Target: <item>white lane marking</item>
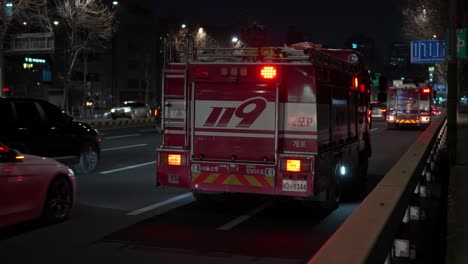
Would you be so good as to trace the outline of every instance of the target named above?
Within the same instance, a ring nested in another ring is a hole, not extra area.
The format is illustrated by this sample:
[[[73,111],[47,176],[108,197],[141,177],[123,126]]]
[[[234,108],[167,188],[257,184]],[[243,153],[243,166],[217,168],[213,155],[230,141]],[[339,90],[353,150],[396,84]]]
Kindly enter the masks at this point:
[[[114,136],[108,137],[103,138],[105,139],[114,139],[119,138],[132,137],[139,136],[142,134],[130,134],[128,135]]]
[[[169,199],[152,205],[136,210],[127,214],[128,215],[134,215],[132,216],[138,215],[143,213],[169,204],[180,200],[189,197],[193,196],[191,192],[190,193],[186,193]]]
[[[141,132],[153,132],[157,130],[155,129],[147,129],[143,130],[138,130]]]
[[[103,152],[106,151],[117,150],[130,148],[139,147],[146,146],[149,144],[137,144],[135,145],[124,146],[122,147],[117,147],[104,149],[100,150]]]
[[[107,174],[120,171],[136,168],[153,164],[157,163],[155,162],[157,161],[154,161],[150,162],[134,165],[121,168],[107,171],[100,172],[100,174]]]
[[[371,132],[378,130],[378,128],[374,128],[370,129],[370,133]]]
[[[231,221],[216,229],[219,230],[227,231],[242,223],[261,211],[271,206],[274,203],[271,201],[269,201],[265,203],[252,210],[245,215],[242,215],[235,219],[234,219]]]

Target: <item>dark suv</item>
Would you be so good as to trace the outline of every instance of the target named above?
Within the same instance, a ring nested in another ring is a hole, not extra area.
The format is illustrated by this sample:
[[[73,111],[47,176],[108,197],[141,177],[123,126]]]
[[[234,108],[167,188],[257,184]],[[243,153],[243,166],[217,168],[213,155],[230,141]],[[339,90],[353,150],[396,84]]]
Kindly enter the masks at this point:
[[[17,98],[0,98],[0,118],[1,122],[0,137],[0,142],[23,153],[53,158],[65,164],[72,166],[76,173],[84,174],[89,173],[95,169],[97,165],[100,153],[100,136],[98,131],[88,124],[78,122],[51,103],[39,99]]]

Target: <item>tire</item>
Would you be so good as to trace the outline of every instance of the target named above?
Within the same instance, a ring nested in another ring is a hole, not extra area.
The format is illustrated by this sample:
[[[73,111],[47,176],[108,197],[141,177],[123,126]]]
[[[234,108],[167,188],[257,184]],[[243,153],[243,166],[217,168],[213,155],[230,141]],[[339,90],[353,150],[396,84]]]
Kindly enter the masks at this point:
[[[52,181],[48,189],[47,195],[45,200],[42,218],[42,221],[47,224],[52,224],[62,222],[69,218],[73,204],[73,191],[71,185],[65,177],[58,177]]]
[[[332,181],[326,192],[326,200],[321,203],[320,206],[321,207],[325,209],[336,209],[341,201],[342,195],[342,184],[340,183],[339,176],[339,172],[340,162],[335,162],[333,168],[331,172],[333,183]]]
[[[74,165],[75,172],[78,174],[88,174],[95,170],[97,166],[98,162],[98,151],[95,145],[91,143],[85,143],[83,146],[80,154],[78,163]]]

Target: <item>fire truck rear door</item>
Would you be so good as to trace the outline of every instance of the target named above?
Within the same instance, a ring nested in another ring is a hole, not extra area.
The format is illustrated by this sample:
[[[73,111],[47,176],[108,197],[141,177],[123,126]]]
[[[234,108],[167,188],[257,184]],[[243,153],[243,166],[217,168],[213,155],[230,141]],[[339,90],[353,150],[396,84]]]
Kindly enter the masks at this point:
[[[278,89],[275,83],[262,84],[248,83],[223,83],[193,82],[192,87],[192,128],[192,158],[199,160],[248,162],[275,163],[276,155],[278,128],[277,130]]]

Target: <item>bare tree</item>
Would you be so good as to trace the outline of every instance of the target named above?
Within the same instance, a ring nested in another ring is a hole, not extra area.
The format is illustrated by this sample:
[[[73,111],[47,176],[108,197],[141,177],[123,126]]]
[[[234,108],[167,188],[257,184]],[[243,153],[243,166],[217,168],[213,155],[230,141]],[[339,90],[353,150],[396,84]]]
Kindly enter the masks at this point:
[[[36,10],[42,9],[46,4],[48,0],[0,0],[0,87],[3,87],[3,73],[4,51],[5,45],[8,38],[11,34],[15,33],[14,30],[15,30],[14,25],[19,23],[20,20],[28,17],[28,15]]]
[[[114,12],[100,0],[42,0],[45,4],[33,11],[29,13],[29,17],[34,20],[44,29],[53,33],[53,20],[57,20],[61,26],[66,38],[66,46],[65,51],[67,69],[64,78],[64,83],[63,105],[64,109],[69,110],[69,93],[71,77],[78,57],[82,53],[86,51],[92,51],[106,47],[117,27]]]

